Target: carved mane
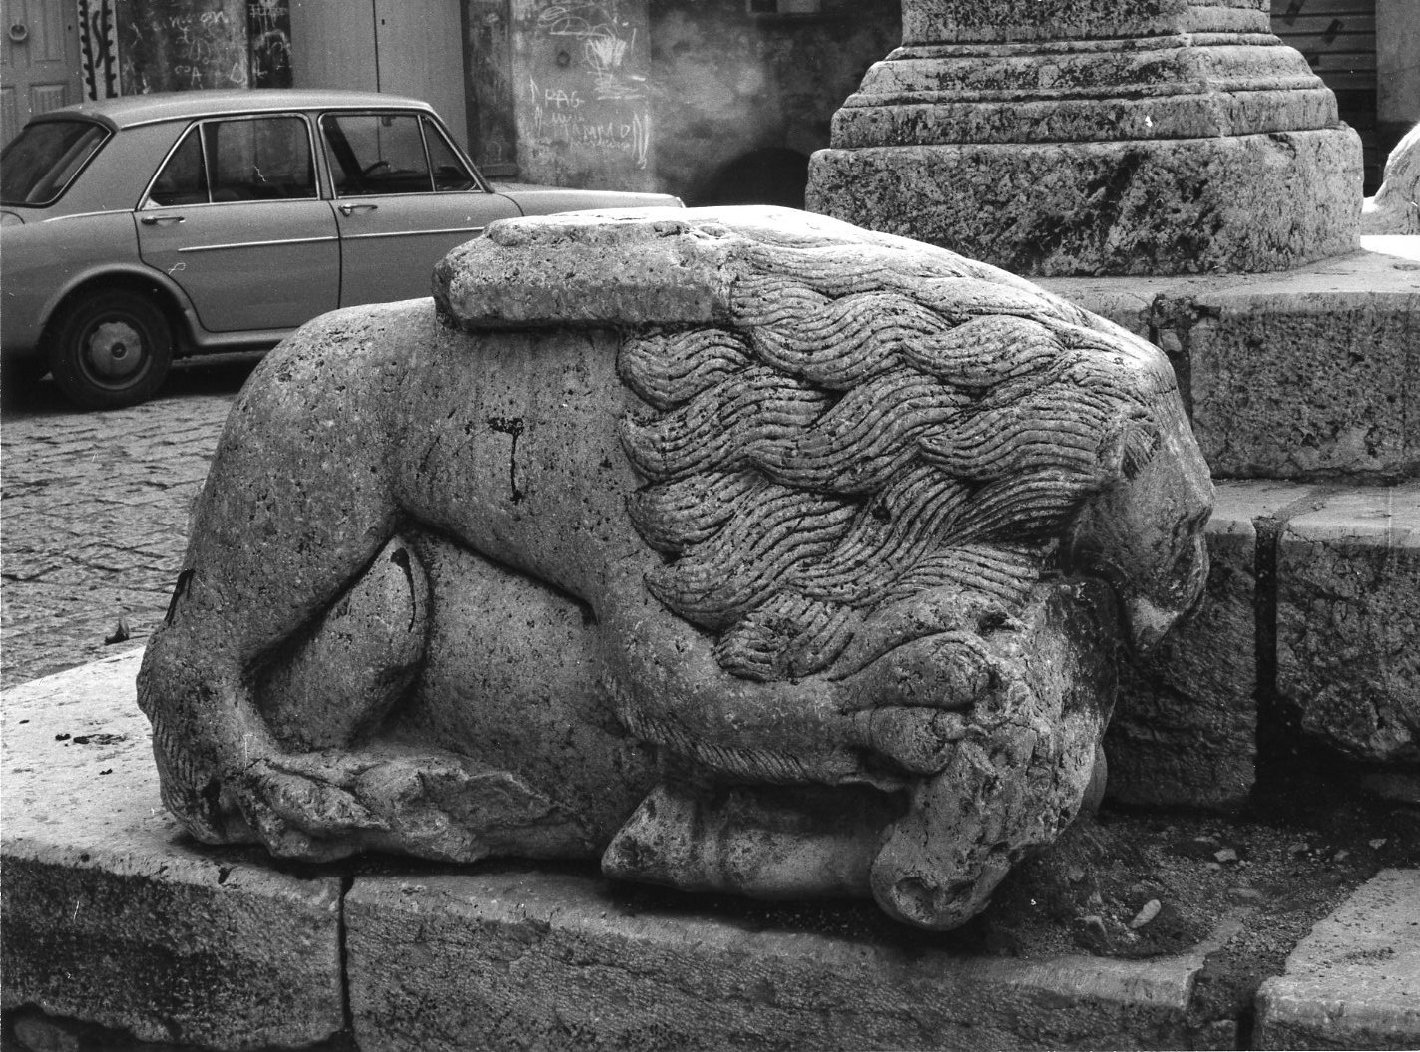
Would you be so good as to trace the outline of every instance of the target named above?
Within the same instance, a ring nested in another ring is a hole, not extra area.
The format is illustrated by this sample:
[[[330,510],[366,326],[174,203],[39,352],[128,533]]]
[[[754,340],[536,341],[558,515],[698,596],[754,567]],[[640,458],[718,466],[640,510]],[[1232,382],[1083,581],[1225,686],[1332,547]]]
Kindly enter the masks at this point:
[[[623,420],[625,451],[648,484],[630,500],[630,514],[643,539],[667,558],[646,584],[670,610],[717,635],[716,660],[734,675],[762,681],[851,674],[897,645],[940,631],[983,634],[1015,614],[1040,576],[1056,568],[1060,541],[1079,505],[1149,458],[1157,432],[1153,406],[1177,383],[1158,351],[989,266],[885,236],[783,240],[759,227],[739,256],[727,292],[728,324],[633,329],[621,345],[619,375],[650,408]]]

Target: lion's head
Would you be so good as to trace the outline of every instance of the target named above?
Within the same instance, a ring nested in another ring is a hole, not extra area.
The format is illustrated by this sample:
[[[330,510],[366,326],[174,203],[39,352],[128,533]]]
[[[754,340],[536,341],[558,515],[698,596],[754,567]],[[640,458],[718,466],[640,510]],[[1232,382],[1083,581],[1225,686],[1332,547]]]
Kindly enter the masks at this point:
[[[1152,647],[1197,598],[1208,566],[1200,535],[1211,506],[1211,484],[1183,414],[1174,374],[1161,351],[1123,330],[999,270],[929,246],[827,220],[781,225],[763,210],[717,210],[699,225],[720,252],[717,324],[663,325],[630,332],[619,362],[621,377],[651,409],[624,421],[625,450],[648,483],[631,501],[632,518],[644,539],[667,557],[646,583],[671,611],[718,635],[717,660],[734,675],[762,681],[852,674],[894,646],[941,631],[987,632],[1017,611],[1038,580],[1074,572],[1106,578],[1121,595],[1131,638],[1141,651]],[[938,615],[922,619],[924,596]]]

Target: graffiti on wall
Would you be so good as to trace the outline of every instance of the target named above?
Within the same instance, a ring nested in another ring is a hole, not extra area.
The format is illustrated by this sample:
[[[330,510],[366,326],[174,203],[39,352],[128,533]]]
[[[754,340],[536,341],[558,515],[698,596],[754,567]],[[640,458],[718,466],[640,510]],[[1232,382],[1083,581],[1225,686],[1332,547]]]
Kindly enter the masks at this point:
[[[646,5],[644,0],[603,0],[599,2],[536,3],[520,5],[527,14],[525,38],[531,40],[525,80],[530,119],[523,129],[525,169],[531,166],[535,177],[557,182],[632,188],[647,187],[651,169],[652,131],[647,86]]]
[[[81,63],[85,95],[90,101],[120,95],[117,21],[113,0],[78,0],[78,7]]]
[[[126,93],[247,87],[249,81],[246,33],[245,4],[223,0],[127,0],[120,5],[121,29],[124,86]]]
[[[565,38],[581,51],[581,59],[591,74],[594,97],[600,100],[642,98],[645,93],[645,76],[634,73],[629,62],[637,35],[637,27],[619,11],[616,3],[551,4],[538,15],[538,30],[550,38]]]
[[[90,6],[112,5],[115,34],[119,43],[119,90],[125,94],[222,88],[283,87],[291,86],[289,0],[86,0]]]
[[[249,80],[252,88],[289,88],[292,84],[290,48],[290,18],[288,0],[247,0],[247,25],[250,61]]]

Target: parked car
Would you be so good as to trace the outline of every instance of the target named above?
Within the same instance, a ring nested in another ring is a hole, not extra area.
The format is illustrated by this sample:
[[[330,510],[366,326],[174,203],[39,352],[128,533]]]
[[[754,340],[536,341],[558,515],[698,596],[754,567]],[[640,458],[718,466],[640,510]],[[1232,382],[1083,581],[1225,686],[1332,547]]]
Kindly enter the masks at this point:
[[[172,93],[127,97],[58,109],[33,118],[0,155],[0,342],[10,375],[52,373],[57,384],[75,402],[95,408],[139,403],[158,390],[175,355],[269,347],[306,320],[337,307],[429,295],[432,267],[451,247],[479,235],[495,219],[587,208],[681,204],[669,195],[490,184],[460,150],[431,106],[418,100],[371,93],[289,90]]]

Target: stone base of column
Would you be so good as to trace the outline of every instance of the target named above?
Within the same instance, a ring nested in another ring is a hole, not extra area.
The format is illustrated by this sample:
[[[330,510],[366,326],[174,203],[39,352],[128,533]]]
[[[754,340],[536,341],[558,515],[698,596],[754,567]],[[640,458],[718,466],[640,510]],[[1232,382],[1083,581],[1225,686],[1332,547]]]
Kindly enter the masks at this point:
[[[1351,128],[1336,128],[1208,138],[1098,142],[974,143],[888,146],[820,151],[811,160],[806,207],[873,229],[915,237],[1026,275],[1147,274],[1283,270],[1320,258],[1356,250],[1362,196],[1360,140]]]
[[[1334,94],[1312,73],[1302,55],[1267,32],[1267,0],[1229,0],[1191,5],[1184,0],[1007,0],[992,6],[957,0],[916,0],[904,4],[904,45],[873,66],[834,118],[829,149],[812,158],[806,199],[809,208],[862,225],[926,240],[1020,273],[1045,276],[1158,274],[1282,270],[1357,248],[1363,178],[1360,138],[1338,120]]]

